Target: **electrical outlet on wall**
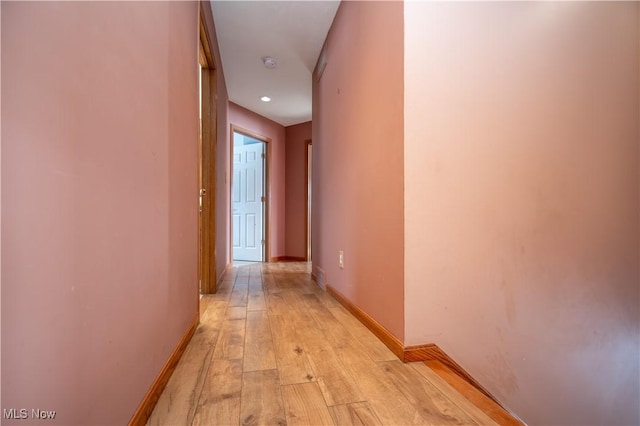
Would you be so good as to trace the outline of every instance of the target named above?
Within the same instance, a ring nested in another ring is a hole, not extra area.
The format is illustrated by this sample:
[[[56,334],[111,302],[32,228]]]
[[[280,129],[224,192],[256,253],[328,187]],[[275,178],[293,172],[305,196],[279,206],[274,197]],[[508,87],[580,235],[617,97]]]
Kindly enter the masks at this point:
[[[344,268],[344,253],[341,249],[339,252],[339,266],[340,268]]]

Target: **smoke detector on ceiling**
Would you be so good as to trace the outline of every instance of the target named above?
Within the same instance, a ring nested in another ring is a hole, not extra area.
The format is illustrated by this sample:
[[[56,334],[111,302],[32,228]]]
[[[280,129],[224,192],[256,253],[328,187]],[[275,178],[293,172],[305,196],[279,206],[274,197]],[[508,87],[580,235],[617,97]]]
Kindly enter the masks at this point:
[[[273,69],[277,67],[277,61],[273,58],[269,56],[266,56],[261,58],[263,63],[265,67],[269,69]]]

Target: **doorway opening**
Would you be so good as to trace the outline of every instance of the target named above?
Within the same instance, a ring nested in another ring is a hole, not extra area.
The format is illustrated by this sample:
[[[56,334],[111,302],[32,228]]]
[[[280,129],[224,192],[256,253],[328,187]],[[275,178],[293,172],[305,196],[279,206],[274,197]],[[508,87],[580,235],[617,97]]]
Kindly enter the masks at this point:
[[[199,48],[199,110],[200,118],[198,147],[199,165],[198,177],[199,181],[198,247],[198,270],[199,290],[200,294],[216,293],[215,221],[215,175],[216,133],[216,70],[209,42],[209,35],[202,9],[200,11]]]
[[[232,158],[231,201],[231,248],[233,261],[243,261],[262,262],[268,260],[268,228],[268,163],[269,139],[260,136],[239,128],[232,126]]]

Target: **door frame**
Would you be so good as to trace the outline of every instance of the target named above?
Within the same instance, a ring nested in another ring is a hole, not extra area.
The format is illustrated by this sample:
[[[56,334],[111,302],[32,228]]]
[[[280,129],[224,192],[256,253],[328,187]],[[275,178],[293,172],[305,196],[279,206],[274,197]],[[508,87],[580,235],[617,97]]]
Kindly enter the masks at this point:
[[[200,5],[199,16],[199,62],[202,68],[201,75],[202,82],[200,91],[202,113],[201,132],[199,146],[199,176],[200,192],[199,196],[202,200],[202,211],[199,215],[199,240],[199,294],[211,294],[216,292],[216,234],[215,207],[216,181],[217,119],[217,79],[215,63],[210,46],[210,33],[207,26],[202,5]]]
[[[311,226],[312,222],[311,218],[312,210],[311,205],[313,198],[313,193],[309,190],[312,186],[312,179],[313,167],[309,168],[309,154],[312,149],[312,139],[305,140],[305,175],[306,179],[305,202],[305,222],[306,226],[305,231],[305,247],[306,251],[305,256],[305,260],[308,262],[312,260],[312,251],[311,247],[312,241],[311,235],[312,231]],[[310,191],[311,193],[311,200],[310,197]]]
[[[232,215],[233,203],[232,199],[233,193],[233,165],[234,143],[234,133],[238,133],[247,136],[265,143],[264,185],[264,194],[265,200],[263,208],[263,223],[264,227],[263,232],[265,241],[263,255],[263,262],[270,262],[270,189],[271,185],[270,178],[271,146],[271,138],[257,134],[251,131],[233,124],[230,124],[230,168],[229,203],[229,249],[231,263],[233,260],[233,224]]]

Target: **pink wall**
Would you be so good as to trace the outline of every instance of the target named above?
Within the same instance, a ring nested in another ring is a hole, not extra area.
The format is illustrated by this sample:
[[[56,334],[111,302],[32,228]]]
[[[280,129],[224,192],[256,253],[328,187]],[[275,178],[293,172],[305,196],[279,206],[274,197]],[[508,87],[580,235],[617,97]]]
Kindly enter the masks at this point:
[[[639,376],[639,181],[639,34],[638,3],[547,2],[537,3],[448,3],[406,2],[405,7],[405,343],[412,344],[435,342],[525,421],[532,424],[639,424]]]
[[[306,244],[306,236],[307,230],[306,221],[307,211],[306,206],[307,184],[307,174],[306,159],[307,141],[312,139],[312,124],[310,120],[308,122],[286,127],[286,252],[287,257],[306,258],[307,251]]]
[[[270,204],[269,218],[270,226],[270,258],[286,256],[285,226],[285,213],[286,209],[285,200],[285,128],[281,125],[229,101],[229,123],[251,132],[257,135],[271,139],[269,180],[270,184],[269,190]]]
[[[197,64],[198,4],[190,2],[113,2],[89,3],[60,2],[2,2],[2,247],[2,408],[38,408],[58,411],[54,424],[126,424],[197,311],[197,181],[198,95]]]
[[[2,118],[1,120],[2,112],[2,96],[1,91],[2,84],[0,84],[0,318],[2,318],[2,275],[2,261],[1,263],[2,255],[2,210],[2,154]],[[2,30],[2,8],[0,3],[0,35]],[[0,339],[0,366],[2,366],[2,339]],[[0,410],[2,407],[2,391],[1,378],[0,381]],[[0,38],[0,58],[2,58],[1,47],[1,35]],[[0,65],[0,81],[2,81],[1,71],[2,67]]]
[[[328,283],[384,326],[400,340],[404,338],[403,244],[403,4],[399,2],[343,2],[340,6],[325,45],[327,64],[319,82],[314,75],[313,152],[314,179],[313,184],[313,266],[316,273],[319,267],[325,270]],[[344,250],[345,262],[344,270],[338,267],[338,253]]]

